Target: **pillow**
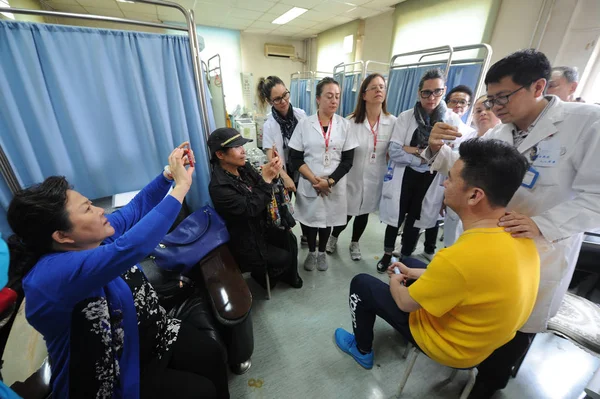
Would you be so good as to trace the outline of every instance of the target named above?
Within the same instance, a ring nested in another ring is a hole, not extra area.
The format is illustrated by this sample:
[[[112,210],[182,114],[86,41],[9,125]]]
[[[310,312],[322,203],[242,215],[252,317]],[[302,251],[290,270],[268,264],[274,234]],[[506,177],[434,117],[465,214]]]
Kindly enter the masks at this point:
[[[559,334],[569,339],[584,349],[593,352],[593,354],[600,355],[600,306],[582,297],[567,292],[556,316],[549,320],[548,325],[548,330]]]

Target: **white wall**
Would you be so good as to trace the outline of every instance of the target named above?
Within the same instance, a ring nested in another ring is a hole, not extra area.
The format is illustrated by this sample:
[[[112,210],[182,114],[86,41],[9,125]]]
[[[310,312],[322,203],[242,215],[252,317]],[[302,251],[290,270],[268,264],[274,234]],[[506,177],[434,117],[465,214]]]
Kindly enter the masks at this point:
[[[390,11],[370,18],[365,19],[365,28],[362,49],[363,61],[371,60],[381,62],[389,62],[391,57],[393,37],[392,33],[394,26],[394,11]]]
[[[541,51],[546,55],[552,64],[555,64],[562,43],[567,33],[569,26],[579,0],[556,0],[549,20],[544,33],[539,49]]]
[[[303,70],[304,66],[303,62],[273,57],[266,57],[264,53],[264,43],[283,44],[294,45],[297,58],[306,59],[304,52],[304,43],[300,40],[290,40],[290,38],[278,36],[241,33],[241,68],[243,73],[252,73],[255,87],[260,77],[264,77],[272,75],[280,77],[285,83],[288,88],[290,87],[290,77],[292,73]]]
[[[360,32],[361,24],[360,20],[355,20],[340,26],[333,28],[321,33],[317,37],[317,65],[316,70],[324,72],[333,72],[334,66],[341,63],[350,63],[355,61],[357,39]],[[344,38],[349,35],[353,35],[353,47],[351,52],[344,52],[343,45]]]
[[[509,54],[520,49],[529,48],[543,2],[543,0],[502,0],[490,43],[493,49],[492,64]]]

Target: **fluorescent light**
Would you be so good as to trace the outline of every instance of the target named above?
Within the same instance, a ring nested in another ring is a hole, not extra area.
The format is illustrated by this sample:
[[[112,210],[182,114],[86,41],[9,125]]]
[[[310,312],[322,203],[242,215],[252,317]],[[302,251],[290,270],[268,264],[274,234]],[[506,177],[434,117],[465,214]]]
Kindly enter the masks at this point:
[[[0,0],[0,7],[5,7],[10,8],[10,6],[8,2],[8,0]],[[10,19],[15,19],[14,15],[11,13],[2,12],[1,14],[5,16]]]
[[[309,10],[302,8],[294,7],[276,19],[271,22],[274,24],[282,25],[287,23],[308,11]]]
[[[117,2],[128,3],[135,3],[134,1],[124,0],[116,0]]]

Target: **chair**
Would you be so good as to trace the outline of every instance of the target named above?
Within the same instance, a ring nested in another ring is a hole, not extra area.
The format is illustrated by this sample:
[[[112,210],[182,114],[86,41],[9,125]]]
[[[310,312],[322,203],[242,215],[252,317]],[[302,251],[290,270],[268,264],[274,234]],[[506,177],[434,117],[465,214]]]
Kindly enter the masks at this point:
[[[409,342],[408,341],[403,356],[406,359],[410,353],[410,357],[406,368],[400,383],[396,397],[400,397],[411,373],[414,365],[420,353],[422,353],[420,349]],[[468,369],[458,369],[454,368],[448,379],[449,381],[453,380],[459,370],[469,370],[469,379],[461,394],[460,399],[467,399],[475,383],[476,375],[476,366]]]

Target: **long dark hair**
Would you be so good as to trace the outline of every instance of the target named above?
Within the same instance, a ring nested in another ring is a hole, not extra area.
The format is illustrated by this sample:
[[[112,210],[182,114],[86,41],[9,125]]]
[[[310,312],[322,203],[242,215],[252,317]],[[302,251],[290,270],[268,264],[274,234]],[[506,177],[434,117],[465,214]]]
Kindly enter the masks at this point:
[[[64,176],[51,176],[41,183],[16,193],[9,206],[7,214],[7,220],[14,234],[8,240],[10,255],[9,279],[11,280],[23,278],[37,262],[41,256],[53,251],[52,247],[53,241],[52,234],[56,231],[70,231],[72,227],[66,207],[67,197],[67,190],[71,188]]]
[[[362,124],[366,117],[366,102],[363,97],[364,92],[365,93],[368,86],[372,80],[378,77],[382,79],[385,84],[385,78],[381,74],[377,73],[373,73],[366,78],[361,85],[360,92],[355,109],[353,113],[349,115],[350,118],[354,117],[355,123]],[[385,93],[385,97],[382,106],[382,111],[385,115],[389,115],[386,106],[387,97],[387,93]]]
[[[259,100],[259,104],[261,108],[265,109],[267,105],[270,101],[271,93],[272,89],[278,84],[285,86],[284,82],[280,78],[276,76],[268,76],[267,78],[261,77],[257,85],[257,96]]]

